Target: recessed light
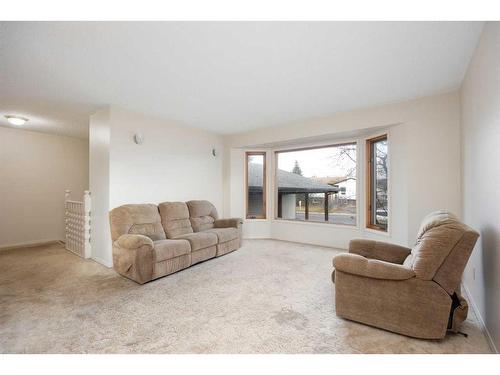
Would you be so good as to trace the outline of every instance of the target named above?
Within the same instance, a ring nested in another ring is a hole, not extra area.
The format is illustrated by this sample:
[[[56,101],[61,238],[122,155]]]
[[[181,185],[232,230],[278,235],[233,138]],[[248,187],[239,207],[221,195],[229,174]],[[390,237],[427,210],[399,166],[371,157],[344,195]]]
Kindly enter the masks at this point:
[[[28,119],[22,117],[10,115],[6,115],[5,117],[10,124],[18,126],[24,125],[28,120]]]

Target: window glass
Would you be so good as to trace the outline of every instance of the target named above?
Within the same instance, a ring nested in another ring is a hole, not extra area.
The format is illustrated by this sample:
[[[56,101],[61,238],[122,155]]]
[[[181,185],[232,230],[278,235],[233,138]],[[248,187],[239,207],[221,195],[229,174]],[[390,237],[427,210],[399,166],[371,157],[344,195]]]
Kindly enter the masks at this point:
[[[276,174],[277,200],[276,215],[278,219],[320,222],[355,226],[357,221],[357,182],[356,143],[296,150],[288,150],[276,152]]]
[[[369,140],[367,144],[367,151],[369,155],[368,166],[368,177],[369,185],[367,201],[368,202],[367,215],[368,219],[367,226],[373,229],[377,229],[387,231],[389,214],[388,205],[388,149],[387,138],[384,134],[384,136]]]
[[[247,176],[246,180],[247,184],[247,211],[246,215],[247,219],[266,218],[266,206],[265,199],[266,193],[265,168],[265,153],[252,153],[248,152],[246,156],[247,165],[246,166]]]

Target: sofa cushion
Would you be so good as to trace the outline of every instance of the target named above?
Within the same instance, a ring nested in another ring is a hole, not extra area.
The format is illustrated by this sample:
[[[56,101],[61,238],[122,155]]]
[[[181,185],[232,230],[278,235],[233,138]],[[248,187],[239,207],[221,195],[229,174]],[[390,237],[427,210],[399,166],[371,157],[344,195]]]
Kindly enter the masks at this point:
[[[240,241],[239,239],[235,239],[233,240],[221,243],[220,242],[217,246],[217,250],[216,257],[221,256],[238,249],[240,246]]]
[[[178,240],[170,239],[154,241],[155,262],[159,262],[177,257],[183,255],[191,254],[191,247],[189,241],[182,239]]]
[[[418,277],[425,280],[431,280],[434,276],[436,272],[454,247],[463,235],[462,231],[449,225],[447,225],[427,231],[421,238],[412,250],[411,255],[405,260],[404,265],[409,266],[413,269]]]
[[[161,218],[161,222],[167,238],[174,238],[180,235],[191,233],[193,233],[193,231],[189,217],[189,209],[185,202],[165,202],[159,204],[159,210]]]
[[[416,276],[413,270],[402,265],[397,264],[374,259],[369,259],[357,254],[350,253],[346,253],[335,256],[333,260],[333,264],[335,270],[369,278],[393,280],[406,280]]]
[[[457,217],[451,213],[444,210],[440,210],[433,212],[424,217],[421,224],[417,234],[417,243],[427,231],[440,226],[448,224],[454,224],[459,222]]]
[[[418,278],[429,280],[433,279],[437,271],[453,249],[461,239],[468,228],[463,224],[453,215],[443,211],[439,211],[429,215],[424,219],[419,231],[416,243],[412,250],[410,256],[403,262],[404,266],[411,267],[415,272]]]
[[[203,231],[214,227],[214,222],[218,217],[217,211],[214,205],[208,201],[204,200],[193,200],[187,202],[191,224],[194,231],[195,232]]]
[[[215,257],[216,255],[217,250],[217,246],[210,246],[210,247],[191,252],[191,265],[201,262]]]
[[[138,234],[150,237],[152,241],[164,239],[166,238],[165,233],[161,224],[161,219],[156,205],[152,204],[128,204],[115,208],[110,211],[110,221],[112,240],[115,241],[123,234]]]
[[[212,246],[216,245],[218,241],[217,235],[213,233],[203,232],[195,232],[197,233],[192,233],[179,236],[175,239],[184,239],[188,240],[191,245],[191,250],[192,252]]]
[[[181,270],[187,268],[191,265],[191,254],[184,255],[162,261],[156,262],[153,264],[153,268],[152,277],[154,279],[168,275]]]
[[[221,243],[227,242],[236,239],[238,239],[239,235],[239,233],[238,229],[234,228],[215,228],[204,231],[205,232],[207,232],[216,234],[218,238],[218,242]]]

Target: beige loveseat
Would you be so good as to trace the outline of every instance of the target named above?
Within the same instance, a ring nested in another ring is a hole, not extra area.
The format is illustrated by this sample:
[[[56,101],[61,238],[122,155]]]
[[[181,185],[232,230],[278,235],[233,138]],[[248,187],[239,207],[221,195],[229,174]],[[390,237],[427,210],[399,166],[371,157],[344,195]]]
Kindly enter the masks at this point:
[[[353,240],[350,244],[349,253],[336,256],[333,261],[334,271],[332,278],[335,284],[335,294],[336,312],[338,316],[413,337],[431,339],[443,339],[448,329],[458,332],[460,325],[467,316],[468,308],[467,303],[460,294],[461,277],[479,234],[468,226],[462,223],[452,214],[439,210],[427,216],[420,227],[416,243],[412,249],[392,244],[367,240]]]
[[[110,222],[113,245],[113,266],[118,273],[141,284],[178,271],[205,260],[223,255],[235,250],[241,246],[241,219],[218,219],[217,210],[210,202],[202,200],[195,200],[187,202],[165,202],[158,205],[150,204],[130,204],[117,207],[110,212]]]

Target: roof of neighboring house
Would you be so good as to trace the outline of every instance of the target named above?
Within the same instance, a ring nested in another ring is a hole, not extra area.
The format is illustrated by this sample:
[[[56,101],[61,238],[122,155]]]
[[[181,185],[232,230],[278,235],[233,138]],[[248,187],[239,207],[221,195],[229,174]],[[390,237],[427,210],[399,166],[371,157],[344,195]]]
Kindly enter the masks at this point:
[[[294,173],[279,169],[277,170],[278,178],[278,185],[280,192],[295,193],[302,193],[306,192],[311,193],[320,193],[331,192],[335,193],[339,191],[339,188],[313,180],[315,179],[305,177]],[[248,174],[248,181],[249,191],[262,191],[262,165],[255,163],[249,163]]]
[[[326,177],[314,177],[314,179],[320,182],[332,185],[338,184],[349,180],[356,180],[356,178],[352,177],[347,177],[343,176],[333,177],[328,176]]]

